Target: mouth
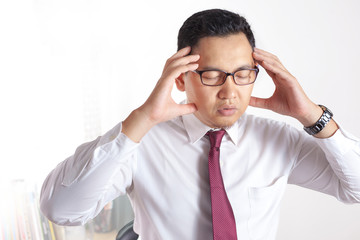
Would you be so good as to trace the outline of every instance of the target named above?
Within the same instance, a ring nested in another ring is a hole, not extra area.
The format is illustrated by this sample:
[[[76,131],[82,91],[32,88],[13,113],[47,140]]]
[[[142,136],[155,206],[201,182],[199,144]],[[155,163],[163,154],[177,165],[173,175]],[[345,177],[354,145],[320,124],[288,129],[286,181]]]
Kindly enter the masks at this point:
[[[221,114],[219,115],[226,116],[230,116],[234,115],[237,111],[238,109],[234,106],[222,106],[216,111],[219,111],[217,112]]]

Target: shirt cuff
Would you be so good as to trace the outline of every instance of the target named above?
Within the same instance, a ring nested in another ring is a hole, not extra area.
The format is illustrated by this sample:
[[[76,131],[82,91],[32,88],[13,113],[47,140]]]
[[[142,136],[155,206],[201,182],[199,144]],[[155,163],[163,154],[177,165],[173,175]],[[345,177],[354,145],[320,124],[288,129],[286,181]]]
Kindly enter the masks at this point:
[[[325,152],[325,153],[329,153],[334,156],[339,157],[344,155],[348,152],[356,148],[359,143],[359,139],[343,129],[338,123],[339,128],[335,133],[334,135],[328,138],[316,138],[315,140],[319,145]]]

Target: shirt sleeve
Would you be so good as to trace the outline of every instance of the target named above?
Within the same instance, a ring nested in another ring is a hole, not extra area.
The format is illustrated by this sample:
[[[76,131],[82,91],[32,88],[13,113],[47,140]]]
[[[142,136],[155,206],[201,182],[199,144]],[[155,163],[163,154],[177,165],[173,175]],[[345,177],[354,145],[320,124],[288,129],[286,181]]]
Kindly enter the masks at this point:
[[[334,196],[340,201],[347,203],[356,203],[360,202],[360,144],[359,139],[348,133],[340,127],[332,137],[324,139],[320,139],[305,135],[299,142],[301,146],[297,160],[294,165],[291,173],[289,177],[289,183],[312,189],[318,191]]]
[[[121,132],[122,123],[120,123],[105,134],[91,142],[85,143],[79,146],[76,150],[74,154],[62,162],[48,175],[43,184],[40,199],[40,204],[41,210],[46,217],[55,223],[61,225],[81,225],[93,218],[99,213],[106,203],[111,201],[118,196],[124,194],[131,189],[133,175],[136,170],[136,150],[139,144],[132,141]]]

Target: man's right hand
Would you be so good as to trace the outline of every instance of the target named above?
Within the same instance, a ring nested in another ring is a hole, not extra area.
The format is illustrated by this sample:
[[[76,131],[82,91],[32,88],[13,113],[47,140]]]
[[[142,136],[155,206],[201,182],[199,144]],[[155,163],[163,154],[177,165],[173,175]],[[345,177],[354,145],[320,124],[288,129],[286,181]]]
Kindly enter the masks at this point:
[[[200,56],[198,55],[188,55],[191,50],[190,46],[180,50],[166,61],[162,75],[151,94],[144,104],[130,114],[125,120],[122,125],[122,132],[128,137],[135,142],[139,142],[146,133],[154,126],[159,123],[169,120],[178,116],[193,113],[198,110],[197,109],[194,103],[185,104],[179,104],[174,101],[170,95],[176,79],[182,74],[191,71],[195,70],[199,67],[195,62],[199,60]]]

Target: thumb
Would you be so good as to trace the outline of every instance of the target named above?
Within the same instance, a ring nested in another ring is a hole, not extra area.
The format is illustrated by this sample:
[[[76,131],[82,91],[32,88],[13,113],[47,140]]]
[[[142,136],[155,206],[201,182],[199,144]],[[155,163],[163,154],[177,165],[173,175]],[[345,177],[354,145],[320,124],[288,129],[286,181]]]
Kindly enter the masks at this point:
[[[268,109],[267,102],[268,99],[260,98],[255,97],[251,96],[249,104],[250,106],[258,108]]]
[[[180,115],[185,115],[193,113],[197,111],[197,108],[195,104],[193,103],[190,103],[186,104],[179,104],[179,109]]]

